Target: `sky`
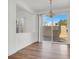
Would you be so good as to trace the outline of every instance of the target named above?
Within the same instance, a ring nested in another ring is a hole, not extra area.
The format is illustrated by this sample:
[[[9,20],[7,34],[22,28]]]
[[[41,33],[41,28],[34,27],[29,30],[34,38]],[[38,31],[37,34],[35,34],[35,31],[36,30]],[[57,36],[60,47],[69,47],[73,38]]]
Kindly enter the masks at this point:
[[[67,20],[67,16],[68,18],[67,14],[61,13],[62,14],[55,15],[51,18],[45,15],[41,18],[43,18],[43,21],[45,21],[49,23],[50,22],[55,22],[56,23],[60,21],[61,20]]]

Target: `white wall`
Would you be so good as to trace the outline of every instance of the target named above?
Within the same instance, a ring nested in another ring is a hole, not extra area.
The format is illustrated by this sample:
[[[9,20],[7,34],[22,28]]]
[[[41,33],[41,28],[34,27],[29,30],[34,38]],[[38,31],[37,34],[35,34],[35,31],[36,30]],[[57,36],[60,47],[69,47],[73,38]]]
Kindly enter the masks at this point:
[[[30,33],[17,33],[16,36],[16,49],[17,51],[33,43],[37,41],[38,40],[33,39],[33,34],[29,32]]]
[[[35,42],[37,42],[38,41],[38,19],[37,19],[37,15],[30,14],[31,14],[19,6],[15,4],[15,1],[14,0],[9,0],[9,48],[8,48],[9,50],[8,50],[9,52],[8,53],[10,55],[14,54],[16,52],[19,50]],[[19,19],[23,17],[25,22],[25,24],[24,24],[24,33],[16,33],[16,19],[18,18]],[[15,6],[16,5],[16,6]]]
[[[8,51],[9,55],[13,53],[14,52],[16,52],[16,38],[15,40],[16,36],[16,20],[15,22],[16,18],[16,7],[15,0],[9,0],[9,18],[8,22],[9,22],[8,26],[9,28],[8,33],[9,31],[8,36],[9,34],[8,41]]]
[[[16,15],[17,17],[15,18],[20,18],[18,19],[23,18],[24,18],[25,23],[24,28],[25,29],[24,33],[16,33],[16,43],[17,41],[16,45],[16,49],[19,50],[33,43],[38,41],[38,22],[37,15],[31,14],[21,7],[17,5],[16,6]]]

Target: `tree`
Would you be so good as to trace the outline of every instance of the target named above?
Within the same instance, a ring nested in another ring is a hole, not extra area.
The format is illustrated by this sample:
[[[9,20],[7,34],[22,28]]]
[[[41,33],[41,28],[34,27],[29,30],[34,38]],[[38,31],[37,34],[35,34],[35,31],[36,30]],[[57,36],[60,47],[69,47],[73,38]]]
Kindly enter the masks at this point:
[[[59,23],[59,25],[67,25],[67,20],[60,20]]]

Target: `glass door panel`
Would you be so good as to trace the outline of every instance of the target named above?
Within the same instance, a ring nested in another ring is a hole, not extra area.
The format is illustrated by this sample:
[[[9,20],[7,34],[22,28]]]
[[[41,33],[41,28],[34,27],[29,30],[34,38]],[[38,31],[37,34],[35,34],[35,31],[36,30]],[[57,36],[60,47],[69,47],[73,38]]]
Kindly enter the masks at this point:
[[[52,41],[53,34],[52,30],[53,32],[52,27],[52,20],[49,19],[48,21],[46,18],[42,18],[42,27],[41,25],[42,29],[42,37],[43,41]]]

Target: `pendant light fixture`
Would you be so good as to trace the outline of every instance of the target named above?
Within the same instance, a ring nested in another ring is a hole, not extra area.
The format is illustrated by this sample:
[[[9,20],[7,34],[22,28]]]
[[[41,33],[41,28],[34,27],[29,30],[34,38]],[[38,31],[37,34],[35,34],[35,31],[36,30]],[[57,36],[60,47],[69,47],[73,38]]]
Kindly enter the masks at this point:
[[[51,17],[53,16],[52,7],[52,0],[49,0],[49,11],[48,16]]]

